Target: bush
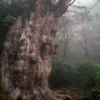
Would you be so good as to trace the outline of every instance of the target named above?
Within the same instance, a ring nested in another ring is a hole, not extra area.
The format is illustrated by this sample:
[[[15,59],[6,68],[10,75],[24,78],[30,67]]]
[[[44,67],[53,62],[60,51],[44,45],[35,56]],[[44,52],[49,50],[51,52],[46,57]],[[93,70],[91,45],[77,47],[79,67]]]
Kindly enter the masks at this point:
[[[54,57],[53,62],[53,66],[52,71],[50,76],[49,81],[51,87],[58,88],[72,86],[86,88],[90,85],[88,85],[91,78],[91,76],[92,76],[94,75],[93,66],[90,62],[87,62],[75,64],[70,63],[63,59]]]
[[[91,88],[90,84],[92,82],[90,82],[93,75],[94,77],[94,73],[93,64],[91,62],[85,62],[77,64],[77,66],[76,70],[78,75],[75,77],[78,78],[78,82],[79,82],[81,83],[76,83],[81,86],[81,85],[86,88],[89,89]]]
[[[72,74],[72,70],[71,72],[72,68],[71,70],[72,65],[71,64],[66,62],[65,60],[61,59],[54,58],[53,63],[53,68],[49,79],[50,83],[51,86],[56,88],[59,87],[65,87],[70,84],[71,84]]]
[[[100,64],[96,63],[94,65],[94,69],[95,75],[94,80],[95,84],[94,85],[91,89],[91,94],[93,98],[96,98],[96,100],[100,100]]]
[[[53,66],[51,74],[49,78],[49,82],[51,87],[54,88],[62,88],[62,87],[66,88],[70,86],[72,87],[73,85],[73,87],[84,88],[90,91],[87,94],[88,96],[93,98],[95,100],[100,100],[100,64],[98,63],[90,62],[86,62],[74,64],[70,63],[63,59],[54,57],[53,62]]]

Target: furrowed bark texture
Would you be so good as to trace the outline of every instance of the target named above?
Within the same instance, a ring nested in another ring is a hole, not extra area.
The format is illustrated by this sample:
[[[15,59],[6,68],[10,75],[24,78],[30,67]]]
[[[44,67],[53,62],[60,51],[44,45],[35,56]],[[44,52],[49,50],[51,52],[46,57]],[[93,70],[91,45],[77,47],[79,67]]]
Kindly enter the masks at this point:
[[[18,17],[16,22],[8,33],[5,40],[3,54],[2,52],[1,63],[1,79],[4,86],[6,90],[10,93],[11,97],[13,97],[13,100],[55,100],[54,94],[52,92],[49,88],[48,85],[48,77],[51,71],[51,62],[52,56],[55,52],[55,44],[54,39],[56,32],[56,25],[57,19],[54,14],[53,12],[46,12],[44,8],[43,9],[44,2],[47,0],[38,0],[37,4],[36,5],[36,10],[37,11],[33,12],[31,10],[29,18],[26,19],[24,23],[23,24],[22,17],[20,16]]]

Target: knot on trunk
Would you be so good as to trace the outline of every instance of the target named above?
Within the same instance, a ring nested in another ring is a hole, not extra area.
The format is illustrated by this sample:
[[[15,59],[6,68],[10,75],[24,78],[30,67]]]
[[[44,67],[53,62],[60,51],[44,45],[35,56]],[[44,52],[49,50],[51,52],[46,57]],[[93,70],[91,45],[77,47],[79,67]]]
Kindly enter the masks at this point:
[[[54,55],[56,52],[56,50],[58,46],[56,44],[55,46],[55,41],[54,41],[52,36],[49,36],[43,35],[40,42],[41,42],[40,51],[41,49],[41,54],[50,55]]]

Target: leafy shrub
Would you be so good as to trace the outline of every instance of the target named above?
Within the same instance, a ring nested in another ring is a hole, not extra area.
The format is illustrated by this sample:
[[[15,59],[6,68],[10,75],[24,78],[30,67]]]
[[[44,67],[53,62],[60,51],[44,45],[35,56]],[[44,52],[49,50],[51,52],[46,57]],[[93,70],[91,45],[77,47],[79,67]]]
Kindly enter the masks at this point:
[[[50,86],[54,88],[59,88],[64,87],[66,88],[70,86],[88,89],[89,92],[87,94],[88,96],[93,98],[95,100],[100,100],[100,65],[99,63],[89,62],[85,62],[74,64],[73,62],[73,64],[68,62],[65,60],[58,57],[59,58],[54,57],[53,62],[53,66],[51,74],[49,80]]]
[[[9,16],[5,16],[7,17],[3,20],[4,26],[8,27],[13,26],[11,25],[15,22],[16,18],[10,15],[7,15]]]
[[[54,57],[53,62],[53,66],[51,74],[49,80],[51,88],[52,87],[57,88],[71,86],[86,88],[90,87],[89,86],[89,83],[91,78],[94,74],[93,65],[89,62],[77,63],[79,64],[70,63],[65,60],[58,57],[59,58]]]
[[[54,58],[53,63],[53,67],[50,77],[50,79],[49,79],[52,86],[53,87],[64,87],[68,85],[68,84],[72,84],[71,83],[70,79],[72,78],[71,69],[72,71],[71,67],[72,65],[68,63],[64,60],[62,59],[58,59]]]
[[[95,85],[92,87],[91,92],[92,97],[95,97],[97,99],[95,100],[100,100],[100,64],[95,63],[94,66],[95,78],[94,76]]]
[[[85,62],[81,63],[78,63],[77,66],[76,70],[78,75],[75,77],[78,78],[78,81],[81,82],[77,84],[81,86],[82,84],[84,88],[85,86],[86,88],[89,89],[91,88],[90,84],[92,82],[90,82],[93,75],[94,77],[94,73],[93,64],[91,62]]]

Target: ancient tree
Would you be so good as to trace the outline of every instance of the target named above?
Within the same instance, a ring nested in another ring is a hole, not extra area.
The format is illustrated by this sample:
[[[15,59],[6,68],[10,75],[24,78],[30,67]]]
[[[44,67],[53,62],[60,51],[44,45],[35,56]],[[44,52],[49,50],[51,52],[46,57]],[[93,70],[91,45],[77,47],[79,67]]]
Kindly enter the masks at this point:
[[[51,71],[51,63],[52,57],[55,53],[56,47],[54,40],[56,32],[56,27],[57,19],[65,13],[69,5],[73,3],[75,1],[65,0],[58,0],[60,1],[54,3],[50,0],[34,0],[32,1],[30,0],[30,9],[28,10],[28,14],[27,18],[24,19],[22,15],[19,16],[16,21],[14,25],[12,26],[5,39],[3,52],[1,58],[1,79],[4,86],[6,90],[7,90],[14,100],[56,100],[55,96],[48,86],[48,77]],[[14,1],[14,4],[16,0],[13,0],[12,0],[12,2]]]

